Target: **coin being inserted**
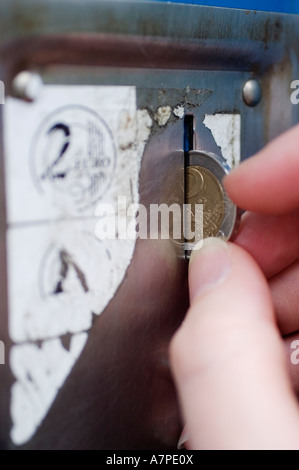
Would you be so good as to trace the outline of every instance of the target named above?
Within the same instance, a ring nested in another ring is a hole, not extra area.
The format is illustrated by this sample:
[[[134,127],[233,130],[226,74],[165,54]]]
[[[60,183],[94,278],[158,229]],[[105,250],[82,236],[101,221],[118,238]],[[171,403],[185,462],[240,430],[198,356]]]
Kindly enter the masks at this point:
[[[232,239],[237,231],[240,219],[241,212],[237,206],[233,203],[227,194],[222,183],[224,176],[228,174],[231,170],[225,159],[215,154],[201,151],[190,151],[188,154],[189,163],[186,169],[185,190],[185,202],[189,208],[191,219],[191,234],[195,234],[193,238],[188,236],[186,254],[190,253],[195,244],[203,238],[214,237],[220,237],[226,240]],[[198,228],[196,217],[198,207],[202,208],[202,216],[201,233],[199,237]]]

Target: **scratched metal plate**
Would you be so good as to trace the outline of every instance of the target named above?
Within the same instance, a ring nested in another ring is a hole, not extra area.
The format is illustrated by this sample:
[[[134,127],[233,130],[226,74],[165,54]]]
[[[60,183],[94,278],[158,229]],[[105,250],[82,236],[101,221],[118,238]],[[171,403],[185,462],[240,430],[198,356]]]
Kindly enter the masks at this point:
[[[26,143],[38,120],[38,102],[24,108],[24,114],[16,112],[21,105],[12,99],[12,79],[21,70],[36,70],[44,80],[46,93],[79,86],[80,101],[92,102],[91,95],[84,95],[86,87],[102,91],[113,86],[117,97],[120,89],[134,92],[136,112],[141,111],[151,120],[150,132],[139,155],[141,167],[135,182],[140,202],[147,208],[152,204],[183,203],[184,116],[193,115],[195,125],[194,148],[220,154],[228,152],[218,131],[228,115],[231,123],[238,122],[238,135],[233,135],[229,150],[232,163],[249,157],[273,138],[299,121],[299,107],[290,104],[291,82],[299,77],[298,43],[299,21],[296,16],[183,5],[136,2],[49,0],[11,0],[0,5],[0,78],[6,84],[7,100],[1,112],[1,205],[1,231],[0,340],[4,342],[6,365],[0,365],[1,415],[0,443],[2,448],[47,449],[174,449],[181,429],[176,397],[167,365],[167,350],[170,339],[182,320],[188,306],[187,271],[182,245],[174,240],[138,240],[133,250],[132,258],[114,295],[102,311],[93,312],[90,326],[75,327],[70,313],[70,325],[64,331],[55,312],[55,325],[59,327],[50,339],[64,355],[55,354],[42,334],[15,335],[11,328],[12,298],[24,295],[34,260],[28,262],[28,277],[25,266],[15,294],[13,287],[11,236],[16,220],[10,220],[10,189],[20,180],[20,187],[11,192],[25,202],[17,223],[32,224],[34,211],[23,187],[17,160],[11,175],[13,186],[7,179],[7,169],[17,152],[11,150],[18,140]],[[52,295],[61,293],[67,274],[73,270],[85,293],[89,290],[86,267],[77,265],[67,252],[59,251],[61,266]],[[241,96],[244,83],[253,76],[259,80],[262,88],[262,101],[255,107],[248,107]],[[72,336],[84,334],[85,342],[80,354],[73,358],[68,372],[58,378],[60,359],[72,353]],[[67,111],[57,105],[59,120],[70,118],[70,108],[79,104],[70,94]],[[106,132],[104,121],[90,118],[99,135]],[[17,243],[21,260],[27,242],[25,234]],[[41,120],[39,129],[58,126],[54,121]],[[117,179],[116,168],[110,161],[109,176]],[[108,279],[108,271],[95,280],[101,285]],[[75,123],[84,135],[84,124],[78,119]],[[49,266],[53,266],[55,253],[49,252]],[[113,122],[113,113],[107,104],[105,109]],[[98,251],[91,245],[89,259]],[[35,144],[39,150],[44,144],[36,138]],[[26,433],[27,416],[32,425]],[[119,101],[114,97],[113,102],[117,109]],[[128,142],[122,150],[129,153]],[[54,386],[51,397],[44,398]],[[13,328],[21,327],[16,320]],[[27,350],[35,351],[28,357]]]

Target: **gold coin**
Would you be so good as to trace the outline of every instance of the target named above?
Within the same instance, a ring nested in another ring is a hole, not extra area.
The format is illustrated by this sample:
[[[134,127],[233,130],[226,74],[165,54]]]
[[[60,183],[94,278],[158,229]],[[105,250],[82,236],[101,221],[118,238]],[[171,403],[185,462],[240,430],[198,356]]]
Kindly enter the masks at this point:
[[[211,171],[201,166],[191,166],[186,168],[186,204],[190,204],[191,208],[191,226],[193,233],[195,229],[195,205],[200,203],[203,207],[203,237],[205,238],[218,236],[224,219],[225,211],[224,191],[221,184]]]

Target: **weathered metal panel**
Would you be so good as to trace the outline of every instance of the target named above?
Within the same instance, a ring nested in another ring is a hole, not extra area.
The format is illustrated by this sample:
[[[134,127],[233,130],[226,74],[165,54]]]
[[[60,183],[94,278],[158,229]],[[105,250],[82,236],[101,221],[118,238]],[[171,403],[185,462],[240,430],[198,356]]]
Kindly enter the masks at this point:
[[[3,448],[46,449],[174,449],[181,429],[176,397],[167,362],[168,342],[181,322],[188,306],[187,269],[182,240],[149,238],[126,242],[119,237],[106,245],[97,239],[98,203],[117,204],[117,197],[126,196],[127,202],[140,203],[148,210],[152,204],[184,204],[184,116],[191,115],[194,123],[194,149],[220,154],[233,165],[249,157],[273,138],[299,121],[299,107],[291,103],[291,83],[299,77],[298,43],[299,20],[296,16],[183,5],[137,2],[54,0],[11,0],[0,5],[0,78],[5,84],[7,96],[1,110],[0,207],[0,258],[1,262],[0,339],[5,345],[5,365],[0,364],[1,404],[1,444]],[[16,97],[15,78],[23,70],[39,74],[43,81],[41,94],[31,103]],[[244,85],[253,78],[261,86],[261,101],[249,107],[243,99]]]

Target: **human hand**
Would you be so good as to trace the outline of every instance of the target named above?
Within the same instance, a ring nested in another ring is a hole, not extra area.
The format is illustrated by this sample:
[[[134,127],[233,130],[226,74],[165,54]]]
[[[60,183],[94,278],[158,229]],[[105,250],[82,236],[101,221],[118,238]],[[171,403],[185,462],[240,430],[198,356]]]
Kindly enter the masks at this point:
[[[296,127],[271,143],[256,156],[244,163],[226,179],[225,186],[232,199],[241,207],[251,212],[245,213],[239,234],[234,244],[226,244],[219,240],[208,240],[202,249],[194,252],[190,263],[189,280],[191,307],[183,324],[172,341],[170,352],[172,368],[176,382],[188,439],[187,447],[191,449],[299,449],[299,410],[295,391],[299,392],[299,372],[297,362],[291,360],[296,352],[293,348],[299,338],[299,312],[297,308],[299,297],[299,153],[296,146],[299,139],[299,127]]]

